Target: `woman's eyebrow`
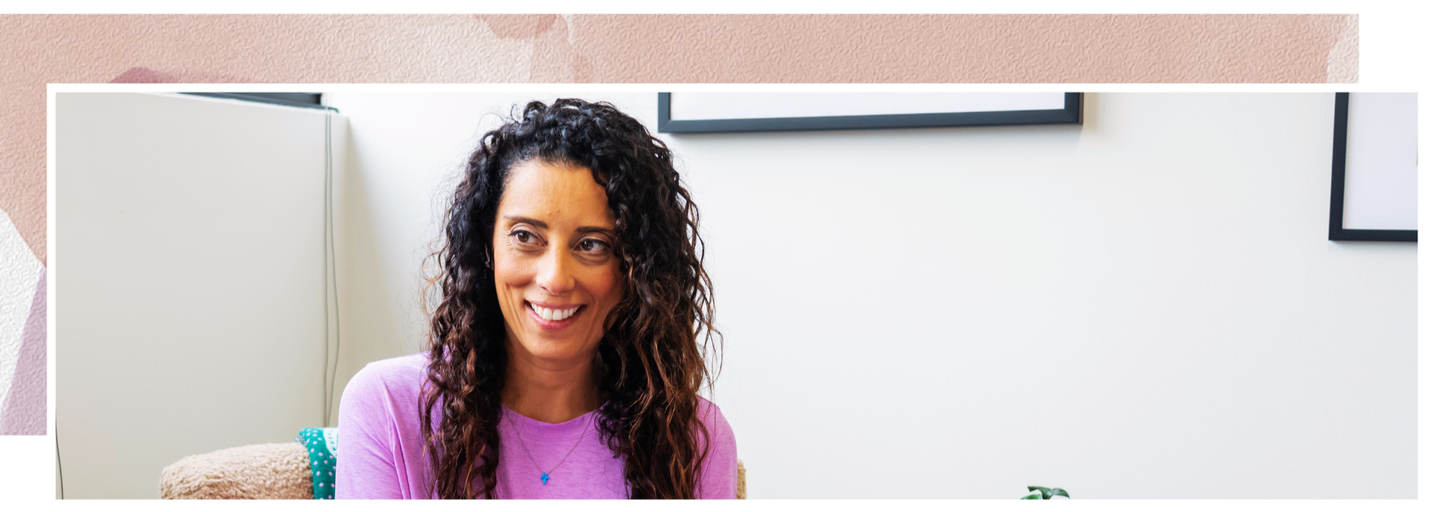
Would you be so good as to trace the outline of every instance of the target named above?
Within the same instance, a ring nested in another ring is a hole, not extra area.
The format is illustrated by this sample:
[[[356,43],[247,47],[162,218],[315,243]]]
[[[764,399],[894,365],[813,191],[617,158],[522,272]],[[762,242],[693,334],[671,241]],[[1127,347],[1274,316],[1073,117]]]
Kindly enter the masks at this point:
[[[505,216],[504,219],[513,222],[522,222],[530,224],[542,229],[548,229],[548,225],[542,221],[528,217],[518,216]]]
[[[577,228],[576,232],[581,234],[588,233],[596,232],[606,234],[613,235],[614,231],[613,229],[594,226],[582,226]]]

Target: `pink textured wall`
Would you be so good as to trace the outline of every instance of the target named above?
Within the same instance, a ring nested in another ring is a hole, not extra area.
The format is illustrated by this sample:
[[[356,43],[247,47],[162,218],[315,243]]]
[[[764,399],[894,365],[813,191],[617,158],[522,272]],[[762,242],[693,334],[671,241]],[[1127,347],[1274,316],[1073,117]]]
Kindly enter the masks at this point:
[[[1355,82],[1359,65],[1356,15],[42,15],[0,15],[0,58],[7,73],[0,74],[0,106],[6,114],[0,130],[0,204],[41,262],[45,260],[45,84],[49,82],[985,82]]]

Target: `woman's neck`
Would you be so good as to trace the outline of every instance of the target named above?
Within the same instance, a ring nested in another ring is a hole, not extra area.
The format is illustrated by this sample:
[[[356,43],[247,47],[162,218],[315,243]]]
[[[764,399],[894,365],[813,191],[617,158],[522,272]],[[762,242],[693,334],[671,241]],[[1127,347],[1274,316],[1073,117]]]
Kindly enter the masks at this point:
[[[598,394],[593,376],[593,363],[589,360],[558,364],[546,361],[530,360],[527,354],[520,357],[510,357],[507,372],[507,379],[502,398],[504,405],[525,417],[548,423],[563,423],[596,409],[598,405]]]

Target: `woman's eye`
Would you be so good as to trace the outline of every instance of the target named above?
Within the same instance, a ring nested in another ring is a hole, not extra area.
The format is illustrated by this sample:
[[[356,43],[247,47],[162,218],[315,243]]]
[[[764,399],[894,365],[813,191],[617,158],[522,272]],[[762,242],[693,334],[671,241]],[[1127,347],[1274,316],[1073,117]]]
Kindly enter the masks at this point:
[[[518,230],[511,233],[511,236],[518,242],[522,244],[530,244],[538,241],[538,237],[526,231]]]
[[[603,241],[595,239],[585,239],[580,242],[579,247],[581,251],[594,253],[597,252],[602,252],[609,249],[609,245]]]

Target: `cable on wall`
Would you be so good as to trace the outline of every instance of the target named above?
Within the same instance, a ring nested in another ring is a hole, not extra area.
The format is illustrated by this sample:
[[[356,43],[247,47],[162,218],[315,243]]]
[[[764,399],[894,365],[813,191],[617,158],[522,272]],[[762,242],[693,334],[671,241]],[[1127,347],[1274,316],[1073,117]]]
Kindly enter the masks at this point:
[[[332,115],[327,113],[325,119],[324,163],[325,167],[324,178],[324,232],[323,241],[325,258],[326,294],[325,365],[322,375],[322,388],[325,395],[323,402],[325,409],[323,415],[325,427],[331,426],[331,413],[334,403],[334,392],[340,352],[340,338],[338,292],[335,275],[333,191]],[[333,314],[334,334],[334,349],[332,361],[331,342],[331,333],[332,315],[331,303],[332,297],[334,302]]]
[[[327,193],[330,197],[330,206],[327,210],[330,215],[328,234],[328,242],[330,258],[330,275],[331,293],[335,301],[335,357],[330,376],[331,399],[333,403],[338,371],[338,364],[341,352],[340,309],[338,291],[338,281],[336,277],[336,261],[334,243],[333,179],[333,153],[332,140],[329,130],[331,116],[327,113],[327,135],[326,144],[327,166],[327,174],[330,178],[327,187]]]
[[[60,499],[64,500],[63,470],[63,466],[61,462],[60,450],[58,436],[58,418],[56,424],[55,441],[57,470],[59,483]]]

